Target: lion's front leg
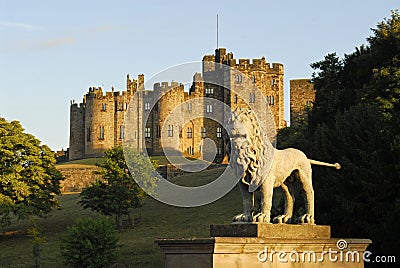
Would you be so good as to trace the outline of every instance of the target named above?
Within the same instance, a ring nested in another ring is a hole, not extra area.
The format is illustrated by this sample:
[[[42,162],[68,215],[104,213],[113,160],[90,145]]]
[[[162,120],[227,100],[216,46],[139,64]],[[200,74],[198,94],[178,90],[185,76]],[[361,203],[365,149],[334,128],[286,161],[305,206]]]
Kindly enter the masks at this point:
[[[254,222],[270,223],[270,216],[272,204],[273,190],[273,182],[275,181],[269,181],[268,178],[264,180],[264,182],[261,187],[261,204],[260,213],[256,214],[253,219],[253,223]]]
[[[234,217],[232,221],[235,222],[251,222],[253,221],[253,217],[254,201],[254,194],[248,191],[248,186],[244,185],[242,181],[239,181],[239,187],[241,191],[243,203],[243,213],[239,214],[235,216]]]
[[[293,211],[293,207],[294,203],[293,198],[287,186],[283,183],[282,183],[281,187],[284,192],[285,196],[285,214],[275,217],[273,220],[274,223],[286,223],[290,221],[292,217]]]

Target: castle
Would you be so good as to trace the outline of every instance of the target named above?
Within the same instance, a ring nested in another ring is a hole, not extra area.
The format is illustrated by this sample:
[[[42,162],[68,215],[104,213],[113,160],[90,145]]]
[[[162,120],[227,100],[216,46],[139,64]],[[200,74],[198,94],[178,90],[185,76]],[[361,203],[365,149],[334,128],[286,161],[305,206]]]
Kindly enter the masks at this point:
[[[275,128],[279,130],[287,125],[284,119],[284,69],[281,63],[267,63],[264,57],[257,59],[235,59],[232,52],[227,53],[225,48],[217,48],[214,55],[204,55],[202,62],[202,73],[194,73],[192,84],[188,92],[184,90],[184,85],[177,82],[167,82],[155,83],[152,90],[147,90],[143,87],[145,83],[143,74],[138,75],[137,79],[131,79],[128,74],[126,84],[126,90],[121,92],[112,90],[104,93],[101,87],[91,87],[88,92],[84,95],[83,102],[79,104],[72,102],[70,109],[70,137],[69,160],[102,156],[104,151],[129,139],[131,146],[139,151],[146,149],[150,155],[162,155],[165,148],[171,148],[187,156],[198,158],[202,156],[206,139],[211,139],[215,145],[217,161],[223,157],[225,151],[223,137],[225,131],[219,122],[223,122],[224,109],[213,103],[213,100],[223,103],[232,110],[238,107],[258,107],[262,105],[269,105],[273,117]],[[295,121],[295,117],[301,116],[304,107],[312,103],[315,94],[309,79],[291,80],[290,84],[291,120]],[[128,133],[125,129],[126,125],[124,118],[129,111],[130,126],[134,126]],[[194,111],[201,111],[201,116],[193,116]],[[256,94],[256,90],[251,88],[252,84],[262,96]],[[170,116],[175,112],[180,116]],[[134,96],[135,102],[129,103]],[[226,66],[231,68],[220,68]]]

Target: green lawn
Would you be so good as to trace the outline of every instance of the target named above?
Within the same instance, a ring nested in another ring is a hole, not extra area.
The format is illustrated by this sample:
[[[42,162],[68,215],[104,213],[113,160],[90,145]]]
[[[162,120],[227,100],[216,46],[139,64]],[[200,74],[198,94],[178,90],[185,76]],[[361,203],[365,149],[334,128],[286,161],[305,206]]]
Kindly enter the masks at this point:
[[[164,156],[151,156],[150,158],[157,161],[158,165],[166,165],[171,163],[171,161],[175,164],[179,164],[179,160],[183,159],[180,157],[173,156],[169,156],[168,158]],[[191,160],[201,160],[199,159],[189,157],[186,159]]]
[[[120,232],[120,241],[122,245],[120,249],[119,267],[163,267],[163,254],[153,240],[159,238],[209,237],[209,224],[227,224],[231,222],[232,217],[241,210],[241,197],[238,189],[234,188],[231,192],[221,199],[211,204],[195,208],[179,208],[163,204],[151,198],[147,200],[142,208],[137,213],[141,215],[135,227]],[[76,194],[60,196],[61,209],[54,211],[48,219],[41,219],[37,221],[44,229],[44,234],[46,238],[42,253],[42,267],[63,267],[59,254],[60,238],[66,231],[68,226],[72,225],[75,219],[79,217],[99,217],[99,215],[88,210],[83,210],[77,203],[80,197]],[[33,267],[32,244],[25,235],[26,229],[31,226],[28,220],[11,225],[1,231],[0,240],[0,267]],[[213,169],[190,175],[186,175],[176,178],[177,182],[181,185],[200,185],[205,184],[217,177],[224,169]],[[8,232],[7,236],[4,232]]]
[[[74,160],[58,164],[58,166],[70,165],[74,164],[85,165],[90,165],[94,166],[94,165],[103,163],[105,159],[106,158],[89,158]],[[164,156],[152,156],[149,158],[156,160],[159,165],[165,165],[170,163],[170,161]],[[170,160],[175,162],[177,158],[173,156],[170,157]],[[196,160],[198,159],[192,158],[187,158],[190,160]]]
[[[71,165],[73,164],[82,165],[86,165],[95,166],[96,164],[100,164],[104,162],[105,160],[105,158],[101,158],[102,157],[98,158],[89,158],[74,160],[58,164],[57,166]]]

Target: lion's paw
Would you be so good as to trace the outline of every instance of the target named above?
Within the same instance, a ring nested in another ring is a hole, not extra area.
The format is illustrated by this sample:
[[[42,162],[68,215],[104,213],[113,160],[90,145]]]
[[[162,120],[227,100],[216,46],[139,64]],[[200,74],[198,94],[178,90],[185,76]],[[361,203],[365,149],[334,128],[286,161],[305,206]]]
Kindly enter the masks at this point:
[[[233,217],[232,222],[252,222],[253,218],[251,214],[246,214],[240,213],[242,214],[239,214]]]
[[[300,222],[303,224],[315,224],[314,217],[312,215],[308,214],[304,214],[304,215],[300,217]]]
[[[260,213],[259,213],[255,215],[253,219],[253,222],[268,223],[270,223],[270,216],[266,214]]]
[[[279,215],[281,216],[274,217],[273,220],[274,223],[288,223],[290,221],[291,217],[287,215]]]

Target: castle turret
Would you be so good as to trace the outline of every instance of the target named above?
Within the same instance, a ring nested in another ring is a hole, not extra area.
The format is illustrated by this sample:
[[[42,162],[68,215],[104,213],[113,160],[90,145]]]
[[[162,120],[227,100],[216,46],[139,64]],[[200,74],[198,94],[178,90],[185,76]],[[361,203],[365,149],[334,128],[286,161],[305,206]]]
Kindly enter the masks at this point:
[[[69,160],[79,159],[85,157],[84,153],[85,151],[85,123],[84,119],[85,117],[85,108],[83,102],[79,105],[76,103],[71,103],[70,110],[70,129],[69,152]]]
[[[144,81],[145,77],[144,79],[144,74],[139,74],[138,77],[138,88],[143,87],[144,87]]]
[[[131,79],[129,74],[128,73],[127,78],[126,87],[128,94],[135,94],[137,90],[141,87],[143,87],[142,89],[144,89],[144,79],[145,79],[144,74],[139,74],[137,79]]]
[[[290,119],[291,125],[294,125],[306,115],[305,109],[312,106],[315,99],[315,90],[312,83],[311,83],[310,79],[295,79],[290,81]]]
[[[85,124],[87,137],[85,144],[85,155],[88,156],[95,157],[102,156],[104,151],[114,146],[114,119],[115,105],[112,92],[107,92],[104,96],[101,87],[97,88],[93,88],[89,89],[89,92],[86,96],[86,103]]]

